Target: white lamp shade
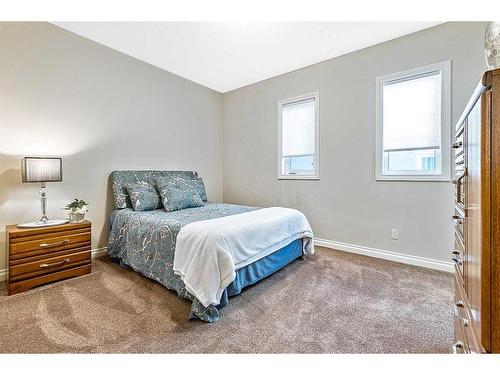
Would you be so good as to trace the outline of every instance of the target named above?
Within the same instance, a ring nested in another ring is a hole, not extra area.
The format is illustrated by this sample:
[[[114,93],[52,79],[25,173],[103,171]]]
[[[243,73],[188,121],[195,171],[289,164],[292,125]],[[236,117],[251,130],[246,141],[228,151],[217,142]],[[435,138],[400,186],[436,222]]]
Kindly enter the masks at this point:
[[[62,158],[48,157],[26,157],[22,159],[22,182],[58,182],[62,181]]]

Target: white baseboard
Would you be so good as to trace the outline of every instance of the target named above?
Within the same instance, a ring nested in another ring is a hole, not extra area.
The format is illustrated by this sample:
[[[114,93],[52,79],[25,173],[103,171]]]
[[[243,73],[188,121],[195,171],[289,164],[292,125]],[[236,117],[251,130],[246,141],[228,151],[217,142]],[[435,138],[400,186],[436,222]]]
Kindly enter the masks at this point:
[[[105,255],[107,250],[107,247],[101,247],[103,248],[99,248],[91,250],[91,257],[94,258],[100,257]],[[0,281],[4,281],[7,280],[8,272],[8,270],[6,269],[1,269],[0,272]]]
[[[100,248],[94,249],[91,251],[91,255],[93,259],[94,258],[100,257],[106,255],[107,249],[107,247],[104,247]]]
[[[407,264],[428,268],[453,273],[454,271],[454,267],[452,262],[447,262],[429,258],[421,257],[390,251],[378,249],[357,245],[322,239],[316,237],[314,241],[315,245],[332,249],[383,259],[397,262]]]
[[[4,269],[0,270],[0,282],[3,281],[7,280],[7,277],[8,273],[7,269]]]

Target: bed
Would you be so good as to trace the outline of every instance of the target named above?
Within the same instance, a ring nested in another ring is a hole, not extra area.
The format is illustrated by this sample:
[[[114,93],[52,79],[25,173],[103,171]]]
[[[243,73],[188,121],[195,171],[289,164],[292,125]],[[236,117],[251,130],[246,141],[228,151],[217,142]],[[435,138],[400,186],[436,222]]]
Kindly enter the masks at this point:
[[[283,243],[269,254],[239,268],[235,272],[234,279],[224,289],[217,303],[202,303],[186,287],[182,277],[174,271],[174,263],[177,239],[181,229],[198,222],[209,223],[215,219],[214,223],[221,218],[237,215],[242,216],[260,209],[256,207],[210,202],[205,202],[204,206],[169,212],[160,209],[149,211],[133,211],[125,186],[132,182],[141,182],[152,183],[159,176],[180,180],[198,177],[197,173],[190,171],[115,171],[110,175],[115,209],[110,216],[110,236],[107,250],[110,257],[124,267],[128,267],[176,292],[178,296],[192,301],[189,318],[213,323],[219,319],[219,310],[227,305],[229,298],[240,293],[242,289],[259,281],[282,268],[298,258],[305,257],[305,241],[312,241],[311,237],[294,239]]]

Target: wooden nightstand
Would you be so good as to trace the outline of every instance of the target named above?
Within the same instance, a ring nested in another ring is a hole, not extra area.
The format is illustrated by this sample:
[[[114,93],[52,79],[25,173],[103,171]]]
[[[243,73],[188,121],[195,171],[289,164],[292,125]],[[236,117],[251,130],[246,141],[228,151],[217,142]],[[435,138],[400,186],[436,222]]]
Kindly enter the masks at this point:
[[[8,265],[9,269],[7,286],[9,295],[15,294],[48,283],[64,279],[87,274],[91,272],[91,224],[88,220],[78,224],[67,224],[50,227],[34,228],[19,228],[15,225],[6,226]]]

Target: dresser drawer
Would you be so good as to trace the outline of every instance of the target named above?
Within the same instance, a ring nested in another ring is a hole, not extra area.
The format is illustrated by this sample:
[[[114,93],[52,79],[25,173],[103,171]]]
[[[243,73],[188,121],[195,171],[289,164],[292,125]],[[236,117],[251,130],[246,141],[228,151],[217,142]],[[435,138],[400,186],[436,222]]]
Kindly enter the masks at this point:
[[[464,128],[460,128],[462,129],[457,133],[455,140],[456,141],[452,144],[452,148],[454,151],[455,160],[459,159],[464,160],[463,156],[465,148],[464,147]]]
[[[12,243],[10,245],[10,258],[15,259],[49,253],[70,248],[74,248],[76,246],[81,246],[84,244],[90,244],[91,237],[90,232],[82,232],[84,233],[68,234],[59,234],[44,238]]]
[[[465,189],[467,178],[467,169],[465,168],[462,170],[456,171],[456,175],[453,181],[455,185],[455,204],[460,210],[465,211],[466,206],[465,205],[465,193],[466,195]]]
[[[464,231],[465,225],[465,218],[463,212],[457,208],[455,208],[455,210],[454,214],[452,218],[454,222],[455,226],[455,230],[461,237],[463,242],[465,230]]]
[[[470,319],[471,315],[468,301],[465,292],[464,287],[464,283],[463,279],[461,275],[456,273],[456,269],[455,268],[454,287],[454,312],[455,316],[463,317],[461,318],[466,319]]]
[[[61,271],[55,272],[45,275],[28,279],[22,281],[14,282],[9,283],[9,293],[10,295],[22,292],[38,286],[53,282],[62,280],[78,276],[82,276],[91,273],[91,264]]]
[[[74,252],[70,254],[61,255],[44,259],[11,266],[10,271],[10,280],[13,282],[42,275],[80,266],[87,264],[90,264],[91,258],[91,254],[90,250],[85,250],[87,251]]]
[[[465,156],[463,152],[461,153],[456,155],[455,158],[455,169],[458,173],[458,171],[463,171],[465,168]]]
[[[460,210],[465,211],[465,190],[464,179],[462,179],[461,182],[457,183],[457,185],[455,189],[455,206],[457,206]]]
[[[456,273],[457,271],[463,280],[464,274],[464,266],[465,250],[463,242],[463,239],[460,234],[456,231],[455,232],[454,245],[453,250],[452,259],[455,264]]]
[[[454,286],[454,317],[455,340],[454,351],[458,353],[464,352],[467,353],[483,353],[484,349],[481,344],[479,333],[474,329],[474,315],[464,287],[464,281],[460,273],[457,273],[457,269],[455,269]],[[461,348],[456,346],[457,342],[464,344]]]
[[[454,316],[454,343],[452,349],[454,354],[469,354],[470,350],[468,340],[465,332],[463,319],[460,317]]]
[[[454,335],[455,341],[453,345],[453,352],[457,354],[463,354],[470,353],[470,346],[469,339],[466,333],[466,327],[470,318],[468,307],[468,303],[463,286],[463,278],[457,271],[455,266],[454,289]]]

